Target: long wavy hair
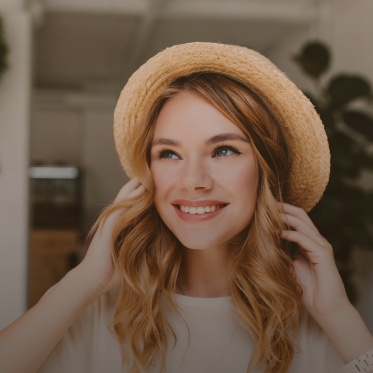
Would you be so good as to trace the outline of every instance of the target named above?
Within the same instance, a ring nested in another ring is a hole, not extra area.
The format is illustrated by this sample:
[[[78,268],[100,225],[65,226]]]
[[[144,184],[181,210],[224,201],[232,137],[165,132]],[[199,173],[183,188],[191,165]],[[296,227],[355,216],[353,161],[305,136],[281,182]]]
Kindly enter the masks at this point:
[[[165,299],[177,313],[178,309],[172,295],[176,291],[178,279],[182,273],[182,245],[162,221],[154,205],[154,187],[150,174],[150,148],[157,118],[165,102],[182,91],[194,92],[207,100],[245,133],[253,146],[259,173],[257,192],[257,203],[252,220],[230,252],[230,292],[232,305],[241,324],[252,336],[256,342],[247,370],[262,364],[266,365],[266,372],[277,373],[287,372],[295,353],[302,294],[301,288],[295,278],[288,246],[278,235],[283,228],[278,201],[287,200],[288,180],[291,161],[282,124],[263,99],[251,88],[229,77],[212,73],[199,73],[177,79],[165,88],[156,101],[145,122],[141,124],[134,138],[134,149],[139,149],[131,160],[137,176],[146,188],[146,192],[133,198],[115,203],[106,208],[96,223],[96,227],[115,210],[122,210],[121,216],[113,233],[113,255],[122,275],[122,279],[113,324],[114,330],[122,346],[124,362],[130,365],[133,372],[142,372],[160,360],[161,371],[165,371],[168,343],[171,338],[177,344],[177,337],[162,312],[162,303]]]

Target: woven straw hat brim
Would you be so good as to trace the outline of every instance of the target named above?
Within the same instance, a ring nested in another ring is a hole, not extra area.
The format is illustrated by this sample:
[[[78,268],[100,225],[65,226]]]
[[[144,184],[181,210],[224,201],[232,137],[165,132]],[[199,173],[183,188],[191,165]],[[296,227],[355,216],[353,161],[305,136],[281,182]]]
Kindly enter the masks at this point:
[[[121,163],[127,175],[131,177],[135,176],[130,161],[130,154],[137,154],[132,145],[133,134],[139,126],[144,125],[146,115],[152,107],[155,100],[164,87],[179,77],[198,72],[212,72],[226,75],[234,78],[247,85],[261,96],[282,122],[287,136],[293,161],[291,167],[289,185],[290,198],[289,202],[308,211],[319,201],[327,185],[330,171],[330,154],[327,138],[323,124],[313,106],[306,96],[274,65],[266,58],[257,52],[243,47],[222,44],[197,42],[178,45],[168,48],[154,56],[138,69],[130,78],[121,93],[114,114],[114,135],[116,147]]]

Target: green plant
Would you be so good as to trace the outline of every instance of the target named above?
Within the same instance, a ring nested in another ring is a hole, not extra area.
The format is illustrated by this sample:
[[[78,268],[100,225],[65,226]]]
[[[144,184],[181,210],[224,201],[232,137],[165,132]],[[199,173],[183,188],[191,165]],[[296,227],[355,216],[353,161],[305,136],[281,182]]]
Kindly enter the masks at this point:
[[[322,199],[310,214],[322,234],[327,238],[334,248],[336,261],[351,301],[356,301],[357,294],[353,279],[354,270],[352,256],[354,249],[358,248],[373,249],[373,196],[372,189],[364,187],[360,181],[363,173],[373,169],[373,118],[369,112],[372,100],[372,91],[369,81],[361,75],[343,74],[333,75],[327,81],[323,76],[328,70],[331,60],[331,54],[329,48],[321,42],[315,41],[306,44],[297,56],[292,58],[313,82],[313,93],[305,92],[315,106],[325,126],[329,142],[331,154],[331,174],[329,183]]]
[[[5,40],[5,34],[2,19],[0,16],[0,79],[7,69],[8,67],[7,57],[8,55],[8,48],[7,44]]]

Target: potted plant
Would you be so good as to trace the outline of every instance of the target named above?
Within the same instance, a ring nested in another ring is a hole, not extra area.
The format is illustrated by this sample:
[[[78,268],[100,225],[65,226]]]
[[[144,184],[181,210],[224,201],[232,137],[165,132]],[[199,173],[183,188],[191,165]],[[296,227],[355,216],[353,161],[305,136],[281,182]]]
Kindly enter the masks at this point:
[[[338,74],[326,79],[325,74],[330,67],[331,55],[329,48],[324,44],[318,41],[313,41],[306,44],[293,59],[302,70],[313,82],[313,92],[304,92],[314,105],[320,116],[325,126],[331,151],[331,171],[330,180],[322,200],[310,213],[311,217],[321,232],[332,245],[334,249],[336,261],[351,301],[355,301],[357,297],[356,288],[353,281],[353,253],[356,247],[373,250],[373,195],[372,188],[365,187],[361,181],[363,175],[373,170],[373,118],[369,111],[372,101],[372,92],[370,83],[364,76],[352,74]]]

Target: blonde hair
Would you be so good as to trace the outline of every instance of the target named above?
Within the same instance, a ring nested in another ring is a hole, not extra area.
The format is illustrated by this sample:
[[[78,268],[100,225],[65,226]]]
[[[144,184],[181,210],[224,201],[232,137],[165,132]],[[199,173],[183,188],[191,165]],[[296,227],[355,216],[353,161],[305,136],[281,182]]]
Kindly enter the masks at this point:
[[[160,111],[167,100],[182,91],[194,92],[205,98],[243,131],[251,141],[258,165],[259,179],[257,194],[257,203],[252,221],[240,236],[240,240],[233,245],[230,258],[231,278],[230,288],[232,305],[242,325],[255,339],[256,344],[247,370],[262,363],[266,364],[266,372],[281,373],[288,370],[295,352],[302,291],[294,276],[292,263],[287,246],[279,237],[279,232],[283,229],[278,202],[287,199],[287,182],[291,161],[282,125],[259,95],[243,84],[228,77],[211,73],[200,73],[178,79],[169,85],[157,99],[145,123],[141,124],[133,140],[138,153],[133,155],[131,160],[137,175],[147,190],[139,196],[110,205],[100,217],[96,225],[107,218],[112,211],[119,209],[123,210],[113,235],[113,254],[122,275],[122,280],[113,325],[116,334],[123,347],[124,360],[131,361],[133,372],[142,372],[159,358],[161,363],[161,370],[165,369],[168,341],[171,336],[177,344],[177,337],[162,313],[162,298],[168,301],[176,312],[178,309],[173,297],[182,268],[181,244],[162,221],[153,203],[154,187],[150,175],[150,161],[149,154],[156,121]]]

